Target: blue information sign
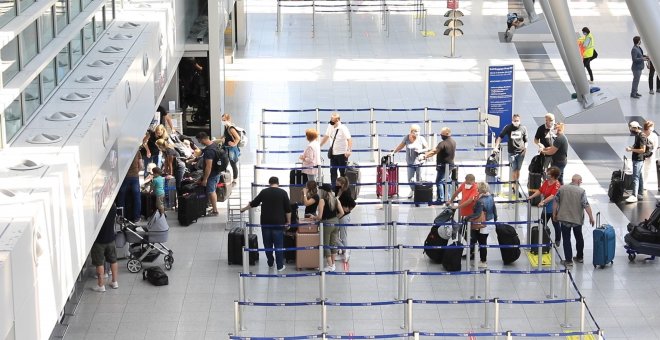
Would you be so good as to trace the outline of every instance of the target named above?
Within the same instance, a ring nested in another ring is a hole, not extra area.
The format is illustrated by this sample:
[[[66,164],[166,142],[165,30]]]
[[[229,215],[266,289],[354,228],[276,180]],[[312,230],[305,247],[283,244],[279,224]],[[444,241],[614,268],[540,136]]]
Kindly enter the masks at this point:
[[[514,69],[514,65],[506,65],[502,66],[489,66],[488,75],[487,114],[492,115],[499,116],[499,126],[491,126],[496,135],[499,134],[503,127],[511,123],[511,117],[513,113],[513,91]]]

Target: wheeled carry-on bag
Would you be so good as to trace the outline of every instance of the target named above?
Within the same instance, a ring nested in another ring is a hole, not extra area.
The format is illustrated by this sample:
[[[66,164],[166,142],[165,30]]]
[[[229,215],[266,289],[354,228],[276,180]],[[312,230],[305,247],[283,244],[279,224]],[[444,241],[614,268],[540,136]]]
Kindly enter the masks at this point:
[[[141,195],[141,215],[146,219],[147,219],[153,215],[153,214],[156,210],[156,197],[154,193],[150,193],[142,192]]]
[[[245,229],[241,227],[234,227],[228,234],[228,261],[229,265],[235,264],[242,265],[243,263],[243,256],[244,236]],[[258,248],[258,242],[257,235],[253,234],[248,234],[248,240],[249,244],[248,248],[254,249]],[[253,251],[249,251],[249,265],[255,265],[259,258],[259,252]]]
[[[421,203],[431,203],[433,200],[433,190],[434,184],[431,182],[421,182],[414,185],[413,199],[417,207]]]
[[[284,248],[295,248],[296,246],[296,232],[286,231],[284,234]],[[287,250],[284,254],[285,262],[288,263],[292,263],[296,261],[296,251],[294,250]]]
[[[520,240],[515,228],[513,226],[506,224],[496,224],[496,232],[499,245],[520,245]],[[500,248],[500,250],[503,262],[506,265],[510,264],[514,262],[521,256],[521,252],[520,248]]]
[[[390,197],[398,195],[399,183],[398,169],[398,165],[393,163],[390,156],[383,156],[381,160],[381,165],[377,167],[377,197],[381,197],[383,194],[383,182],[386,181],[388,182],[388,196]],[[383,180],[383,174],[385,171],[386,178],[387,179]]]
[[[319,264],[319,249],[313,249],[309,250],[296,250],[296,257],[295,261],[297,270],[323,268]],[[296,235],[296,247],[304,247],[313,246],[318,247],[320,243],[320,239],[319,232],[311,233],[300,233],[300,230]]]
[[[361,176],[360,169],[357,163],[349,162],[346,169],[345,174],[349,182],[349,185],[351,189],[351,194],[354,201],[359,196],[360,188],[359,184],[361,180]]]
[[[594,268],[600,265],[600,268],[604,268],[606,264],[612,263],[615,255],[616,243],[615,229],[610,225],[605,224],[601,225],[600,222],[600,211],[597,215],[597,228],[593,230],[593,262]]]
[[[626,166],[627,158],[625,155],[623,158],[623,166],[621,170],[617,170],[613,171],[610,182],[608,190],[608,196],[611,202],[617,203],[623,200],[625,191],[628,190],[632,190],[632,175],[627,173],[626,172]]]
[[[301,169],[294,169],[290,171],[290,185],[289,189],[290,195],[290,199],[291,203],[295,203],[302,204],[303,197],[302,194],[304,186],[308,180],[307,175],[303,173]],[[302,163],[296,163],[296,167],[302,167]]]

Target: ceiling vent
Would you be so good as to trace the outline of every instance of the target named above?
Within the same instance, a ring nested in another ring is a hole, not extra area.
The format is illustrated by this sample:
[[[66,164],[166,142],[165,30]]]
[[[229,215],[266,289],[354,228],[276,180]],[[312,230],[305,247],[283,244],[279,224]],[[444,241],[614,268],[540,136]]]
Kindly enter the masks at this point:
[[[125,50],[123,49],[125,48],[114,46],[106,46],[106,47],[100,50],[99,51],[103,53],[119,53]]]
[[[66,95],[67,96],[62,96],[61,99],[67,101],[81,101],[89,99],[91,95],[85,93],[73,92]]]
[[[119,33],[109,38],[112,40],[128,40],[133,38],[133,35],[127,34],[123,34]]]
[[[67,121],[76,119],[78,116],[78,114],[69,112],[58,111],[51,114],[45,118],[46,120],[53,121]]]
[[[51,144],[59,142],[62,138],[61,136],[52,134],[42,133],[31,137],[26,141],[33,144]]]
[[[126,22],[118,26],[121,28],[126,29],[134,29],[140,26],[139,24],[131,22]]]
[[[76,82],[81,83],[93,83],[102,81],[104,79],[103,76],[87,75],[84,76],[76,79]]]
[[[109,67],[115,64],[116,63],[112,61],[102,60],[104,59],[100,59],[93,62],[87,64],[88,66],[93,67]]]
[[[8,168],[11,170],[20,171],[25,171],[37,169],[42,167],[45,165],[37,163],[31,160],[26,159],[17,164]]]

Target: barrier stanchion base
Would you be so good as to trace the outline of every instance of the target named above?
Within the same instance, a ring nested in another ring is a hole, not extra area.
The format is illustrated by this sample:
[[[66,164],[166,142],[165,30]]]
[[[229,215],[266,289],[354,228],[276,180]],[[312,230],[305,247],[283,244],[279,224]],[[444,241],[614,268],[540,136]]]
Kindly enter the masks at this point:
[[[590,334],[589,335],[585,335],[581,337],[581,336],[578,335],[566,336],[566,340],[579,340],[583,339],[584,340],[596,340],[595,336]],[[576,332],[578,330],[570,330],[566,329],[568,330],[564,330],[564,333]]]
[[[537,254],[533,254],[530,252],[526,252],[527,256],[528,259],[532,267],[537,267],[538,265],[538,256]],[[548,254],[542,254],[542,266],[550,266],[552,263],[552,258],[551,254],[547,253]]]

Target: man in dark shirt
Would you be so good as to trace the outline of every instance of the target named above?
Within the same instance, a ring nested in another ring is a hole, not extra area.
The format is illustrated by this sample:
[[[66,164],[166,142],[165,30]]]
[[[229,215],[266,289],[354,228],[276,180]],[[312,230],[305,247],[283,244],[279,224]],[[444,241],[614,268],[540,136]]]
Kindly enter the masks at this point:
[[[527,131],[525,126],[521,126],[521,119],[519,114],[514,114],[512,117],[512,123],[504,127],[495,142],[494,151],[499,152],[500,143],[504,137],[508,137],[508,143],[507,148],[509,156],[509,160],[512,180],[517,182],[519,178],[521,168],[526,151],[527,141]],[[517,188],[512,183],[515,193]]]
[[[560,170],[560,174],[558,178],[559,182],[563,185],[563,179],[564,169],[567,164],[567,159],[568,141],[564,133],[564,129],[565,127],[564,123],[557,123],[556,126],[556,131],[557,133],[552,145],[552,146],[544,148],[541,152],[541,154],[551,156],[552,160],[552,165],[558,167]]]
[[[228,158],[225,152],[209,138],[208,134],[202,131],[197,134],[196,137],[199,142],[205,146],[205,147],[202,151],[204,173],[201,180],[201,185],[206,187],[206,191],[212,211],[206,216],[218,216],[216,188],[220,177],[219,172],[226,170],[228,162]]]
[[[106,261],[111,264],[112,280],[110,284],[111,288],[116,289],[119,287],[117,279],[118,279],[118,268],[115,241],[115,231],[116,209],[116,205],[113,203],[95,241],[90,252],[92,263],[96,268],[97,278],[97,286],[91,289],[97,292],[104,292],[106,291],[104,279],[104,265]]]
[[[279,187],[279,179],[276,177],[270,177],[269,182],[269,187],[261,191],[254,199],[241,209],[241,213],[251,208],[261,206],[261,215],[260,220],[263,242],[265,248],[284,248],[284,226],[291,224],[291,204],[287,192]],[[285,269],[283,251],[275,251],[275,261],[278,271],[282,271]],[[269,267],[272,267],[274,262],[272,251],[266,251],[266,255]]]
[[[534,143],[541,149],[552,146],[556,135],[555,128],[555,119],[553,113],[546,113],[545,117],[545,123],[538,127],[534,137]],[[543,171],[545,174],[545,170],[551,166],[551,157],[544,157],[543,167]]]
[[[427,159],[437,154],[436,161],[436,180],[437,202],[440,203],[444,203],[445,199],[445,192],[444,188],[447,169],[448,164],[450,173],[453,167],[456,148],[456,142],[451,137],[451,130],[447,127],[443,127],[440,131],[441,138],[442,140],[435,149],[428,152],[424,155],[424,159]]]
[[[632,176],[633,182],[633,190],[630,196],[625,201],[629,203],[634,203],[643,198],[642,194],[644,191],[643,184],[644,182],[642,170],[644,162],[644,154],[646,150],[647,138],[642,131],[640,124],[636,121],[631,121],[629,124],[629,129],[635,136],[635,140],[632,147],[627,147],[626,151],[632,152],[631,158],[632,162],[632,168],[633,172]]]

